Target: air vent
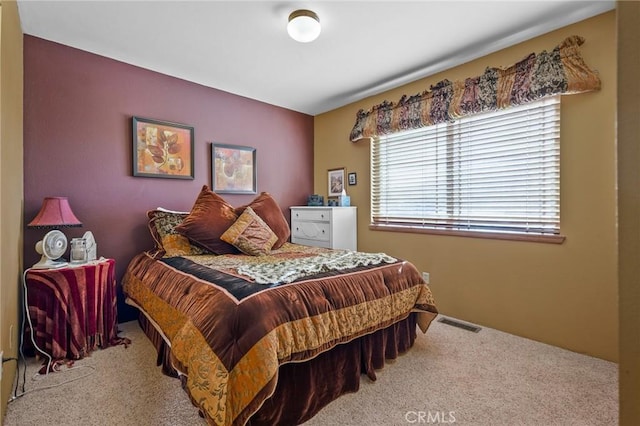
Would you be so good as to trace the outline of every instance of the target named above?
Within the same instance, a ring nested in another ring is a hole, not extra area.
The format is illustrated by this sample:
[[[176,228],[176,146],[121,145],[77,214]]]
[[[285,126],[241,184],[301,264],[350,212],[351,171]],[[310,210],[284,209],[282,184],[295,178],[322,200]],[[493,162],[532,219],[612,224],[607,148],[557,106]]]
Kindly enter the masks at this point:
[[[451,326],[453,326],[459,328],[476,333],[480,331],[481,327],[465,323],[455,320],[449,318],[441,317],[437,321]]]

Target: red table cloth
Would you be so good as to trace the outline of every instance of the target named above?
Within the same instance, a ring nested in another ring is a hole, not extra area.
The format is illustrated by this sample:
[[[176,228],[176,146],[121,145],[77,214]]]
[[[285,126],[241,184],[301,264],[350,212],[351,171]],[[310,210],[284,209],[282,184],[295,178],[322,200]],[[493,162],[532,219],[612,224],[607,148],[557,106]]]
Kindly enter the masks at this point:
[[[76,266],[57,269],[31,269],[26,272],[27,301],[32,325],[34,332],[33,337],[39,349],[43,350],[55,360],[64,359],[80,359],[98,347],[104,348],[122,342],[117,336],[117,318],[115,264],[113,258]],[[25,337],[32,346],[28,320]]]

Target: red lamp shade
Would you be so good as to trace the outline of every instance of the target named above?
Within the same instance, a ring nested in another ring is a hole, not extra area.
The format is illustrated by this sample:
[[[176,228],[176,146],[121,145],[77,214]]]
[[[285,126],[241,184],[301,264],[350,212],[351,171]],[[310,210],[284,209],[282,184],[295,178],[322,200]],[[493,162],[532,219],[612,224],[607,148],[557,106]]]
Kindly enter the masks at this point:
[[[40,210],[36,216],[27,226],[29,228],[50,228],[73,227],[79,227],[83,225],[76,217],[71,209],[67,197],[45,197]]]

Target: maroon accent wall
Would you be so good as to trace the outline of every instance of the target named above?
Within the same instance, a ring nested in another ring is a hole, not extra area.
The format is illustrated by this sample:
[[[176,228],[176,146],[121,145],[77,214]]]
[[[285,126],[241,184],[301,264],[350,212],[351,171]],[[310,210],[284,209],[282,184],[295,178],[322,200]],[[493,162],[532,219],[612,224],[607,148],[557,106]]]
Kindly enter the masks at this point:
[[[92,231],[98,244],[98,255],[116,259],[118,285],[130,259],[137,253],[152,248],[152,240],[146,227],[146,211],[158,206],[178,210],[190,210],[203,184],[211,185],[210,142],[251,146],[257,149],[257,190],[271,193],[289,220],[288,206],[305,204],[307,195],[313,192],[313,117],[154,72],[31,36],[24,36],[24,265],[33,265],[39,258],[33,247],[46,231],[27,229],[26,225],[36,215],[45,196],[68,196],[73,211],[85,226],[63,230],[69,239],[81,236],[87,230]],[[132,177],[132,116],[182,123],[195,126],[195,180]],[[135,310],[123,304],[122,293],[119,287],[119,321],[134,318]],[[237,206],[250,202],[256,195],[225,195],[224,199]],[[171,61],[171,54],[167,51],[167,61]]]

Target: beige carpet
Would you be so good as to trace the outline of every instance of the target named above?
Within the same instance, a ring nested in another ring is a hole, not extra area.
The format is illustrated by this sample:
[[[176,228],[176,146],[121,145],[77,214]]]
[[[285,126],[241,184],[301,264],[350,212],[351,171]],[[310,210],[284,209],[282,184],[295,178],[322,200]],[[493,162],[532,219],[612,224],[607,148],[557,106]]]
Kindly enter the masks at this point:
[[[378,372],[378,381],[372,382],[363,375],[359,392],[343,396],[322,410],[306,425],[408,425],[431,424],[506,425],[615,425],[618,421],[618,365],[485,328],[476,334],[434,321],[427,335],[419,335],[414,348]],[[132,338],[132,345],[126,349],[121,346],[96,351],[89,357],[75,363],[76,369],[33,378],[37,365],[31,359],[26,384],[27,391],[75,379],[70,383],[44,390],[32,391],[10,403],[4,422],[5,426],[54,424],[62,425],[205,425],[177,380],[163,375],[155,365],[155,351],[135,322],[120,324],[121,336]]]

